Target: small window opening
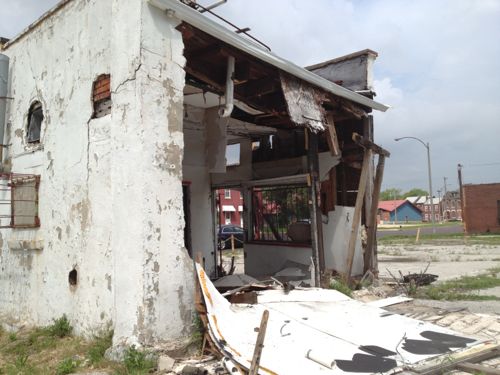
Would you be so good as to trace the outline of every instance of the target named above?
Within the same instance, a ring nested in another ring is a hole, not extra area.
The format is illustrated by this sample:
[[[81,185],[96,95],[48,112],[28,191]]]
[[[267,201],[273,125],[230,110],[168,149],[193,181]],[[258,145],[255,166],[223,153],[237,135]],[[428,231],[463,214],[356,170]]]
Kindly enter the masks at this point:
[[[75,286],[77,285],[78,277],[77,271],[76,269],[72,269],[69,273],[68,277],[68,281],[71,286]]]
[[[98,118],[103,117],[111,113],[111,105],[110,76],[109,74],[104,74],[97,77],[93,84],[92,93],[93,108],[94,112],[92,118]]]
[[[235,143],[237,144],[233,144],[227,145],[226,150],[226,166],[236,166],[240,165],[240,143]]]
[[[42,106],[40,102],[36,101],[30,106],[28,115],[27,134],[27,143],[40,143],[41,125],[44,118]]]

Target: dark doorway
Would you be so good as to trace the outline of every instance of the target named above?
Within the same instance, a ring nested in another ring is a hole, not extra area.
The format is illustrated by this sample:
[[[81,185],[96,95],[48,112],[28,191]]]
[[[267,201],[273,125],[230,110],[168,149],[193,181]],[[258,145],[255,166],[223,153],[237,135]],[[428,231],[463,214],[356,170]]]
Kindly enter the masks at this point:
[[[184,245],[187,250],[189,255],[192,257],[192,251],[191,228],[191,223],[190,200],[191,202],[190,195],[190,182],[183,182],[183,201],[184,223],[185,223],[184,230]]]

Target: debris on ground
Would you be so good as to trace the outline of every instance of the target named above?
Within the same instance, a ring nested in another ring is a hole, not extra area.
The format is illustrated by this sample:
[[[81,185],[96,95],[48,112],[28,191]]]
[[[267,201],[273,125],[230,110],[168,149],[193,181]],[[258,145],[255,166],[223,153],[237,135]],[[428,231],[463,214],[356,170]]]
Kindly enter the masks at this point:
[[[277,283],[271,287],[240,287],[238,292],[225,296],[230,297],[249,288],[253,289],[245,293],[252,293],[252,303],[233,303],[218,292],[201,267],[197,266],[200,289],[197,304],[206,329],[205,341],[219,355],[229,372],[252,372],[252,365],[256,370],[255,374],[335,373],[397,372],[409,368],[430,365],[446,356],[448,362],[452,362],[455,355],[466,355],[471,351],[489,350],[496,345],[486,340],[482,340],[470,335],[464,335],[436,325],[419,321],[382,309],[378,306],[404,305],[411,299],[402,296],[385,299],[371,305],[354,300],[335,290],[299,287],[286,291],[283,283]]]

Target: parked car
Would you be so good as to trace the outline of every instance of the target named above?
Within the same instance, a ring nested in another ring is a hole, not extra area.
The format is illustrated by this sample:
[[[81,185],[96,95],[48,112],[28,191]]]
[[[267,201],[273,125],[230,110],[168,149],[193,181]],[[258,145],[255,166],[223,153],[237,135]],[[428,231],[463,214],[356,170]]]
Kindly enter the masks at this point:
[[[231,248],[231,235],[235,236],[234,237],[235,248],[239,248],[243,246],[244,240],[244,232],[243,228],[231,224],[226,225],[219,226],[218,235],[218,241],[219,249],[227,249]]]

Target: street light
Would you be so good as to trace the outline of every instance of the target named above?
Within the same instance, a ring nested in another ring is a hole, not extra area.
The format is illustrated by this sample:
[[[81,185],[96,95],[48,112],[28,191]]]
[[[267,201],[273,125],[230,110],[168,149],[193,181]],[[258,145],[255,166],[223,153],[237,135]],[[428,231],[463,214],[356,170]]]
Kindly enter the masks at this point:
[[[399,141],[403,139],[413,139],[419,142],[426,147],[427,151],[428,170],[429,190],[431,206],[431,214],[433,233],[436,233],[435,224],[435,215],[434,208],[433,195],[432,186],[431,169],[430,148],[429,142],[426,143],[420,139],[416,137],[402,137],[398,138],[395,138],[395,141]]]

